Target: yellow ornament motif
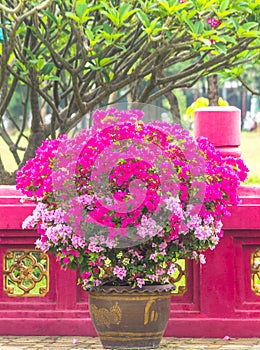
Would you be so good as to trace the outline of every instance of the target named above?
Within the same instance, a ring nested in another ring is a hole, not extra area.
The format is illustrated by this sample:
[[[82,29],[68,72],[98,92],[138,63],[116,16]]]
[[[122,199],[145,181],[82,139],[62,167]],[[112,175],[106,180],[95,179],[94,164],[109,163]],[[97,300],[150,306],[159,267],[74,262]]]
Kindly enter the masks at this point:
[[[109,309],[103,308],[99,308],[95,305],[91,303],[90,308],[91,313],[95,319],[97,325],[104,325],[108,328],[113,324],[120,324],[122,316],[122,312],[117,302]]]

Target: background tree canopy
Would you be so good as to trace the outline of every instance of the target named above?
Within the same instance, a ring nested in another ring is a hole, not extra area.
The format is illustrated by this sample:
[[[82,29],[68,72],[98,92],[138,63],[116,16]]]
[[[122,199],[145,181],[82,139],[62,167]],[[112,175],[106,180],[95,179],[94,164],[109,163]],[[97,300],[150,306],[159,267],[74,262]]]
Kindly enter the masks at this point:
[[[173,113],[176,102],[173,89],[192,86],[202,77],[227,69],[234,74],[236,68],[259,59],[260,37],[259,25],[260,19],[260,1],[220,0],[92,0],[65,1],[61,0],[31,1],[0,1],[0,135],[8,146],[17,164],[17,168],[34,155],[35,150],[46,137],[56,138],[59,133],[66,133],[88,113],[99,107],[125,99],[146,103],[150,103],[160,96],[165,95],[171,103]],[[0,155],[0,183],[14,183],[14,174],[7,173]],[[45,118],[46,112],[50,118]]]

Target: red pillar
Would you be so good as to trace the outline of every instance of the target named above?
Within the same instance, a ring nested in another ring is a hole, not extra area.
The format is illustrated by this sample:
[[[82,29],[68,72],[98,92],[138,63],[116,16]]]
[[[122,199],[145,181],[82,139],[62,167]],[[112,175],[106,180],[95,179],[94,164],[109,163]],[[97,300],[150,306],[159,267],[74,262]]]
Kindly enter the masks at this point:
[[[221,150],[224,155],[231,155],[236,157],[240,157],[241,153],[239,148],[240,142],[241,118],[241,112],[238,108],[230,106],[224,107],[215,107],[210,107],[200,108],[195,110],[194,129],[194,134],[196,138],[200,136],[207,137],[212,144],[217,148]]]

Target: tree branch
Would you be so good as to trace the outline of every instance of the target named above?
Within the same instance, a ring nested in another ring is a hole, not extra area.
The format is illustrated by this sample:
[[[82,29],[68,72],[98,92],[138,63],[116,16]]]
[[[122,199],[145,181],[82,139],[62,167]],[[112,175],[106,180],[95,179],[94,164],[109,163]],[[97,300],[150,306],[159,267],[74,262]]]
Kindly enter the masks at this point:
[[[260,92],[256,91],[249,86],[240,76],[237,76],[237,78],[246,89],[253,95],[260,96]]]
[[[2,4],[0,4],[0,10],[7,13],[11,14],[15,14],[19,12],[22,8],[25,2],[25,0],[20,0],[18,5],[14,8],[13,9],[6,6]]]
[[[18,17],[19,22],[20,21],[22,21],[26,18],[27,18],[33,14],[39,12],[44,9],[51,5],[51,3],[54,1],[52,0],[47,0],[45,1],[41,4],[34,6],[32,9],[25,13],[20,17]],[[25,0],[22,1],[25,2]]]

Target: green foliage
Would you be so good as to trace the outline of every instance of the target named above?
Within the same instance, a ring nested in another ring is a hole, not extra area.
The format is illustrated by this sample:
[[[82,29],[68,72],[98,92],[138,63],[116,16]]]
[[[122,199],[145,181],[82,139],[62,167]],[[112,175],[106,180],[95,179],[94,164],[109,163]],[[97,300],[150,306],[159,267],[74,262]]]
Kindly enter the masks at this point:
[[[119,4],[103,0],[93,1],[77,0],[74,5],[67,1],[56,0],[47,8],[42,10],[40,15],[36,12],[32,17],[33,24],[30,28],[38,44],[32,48],[23,46],[24,54],[16,56],[14,62],[24,75],[28,74],[31,67],[36,67],[42,82],[57,74],[55,68],[61,64],[66,74],[77,67],[81,66],[81,60],[84,59],[86,71],[100,71],[102,77],[109,82],[113,80],[114,74],[111,75],[112,65],[129,50],[130,57],[135,55],[130,49],[130,42],[135,39],[131,33],[138,35],[138,41],[147,35],[146,41],[160,40],[164,44],[169,46],[184,39],[182,44],[188,46],[190,51],[197,50],[203,54],[206,62],[213,55],[226,54],[229,49],[241,39],[250,37],[254,38],[259,37],[259,23],[255,21],[245,21],[251,14],[259,13],[259,6],[255,1],[247,2],[226,0],[222,1],[188,1],[181,3],[177,0],[148,1],[124,2]],[[28,23],[25,19],[16,30],[21,41],[28,33]],[[210,17],[216,17],[220,22],[220,26],[212,28],[207,22]],[[8,14],[7,19],[13,21],[12,15]],[[42,60],[47,61],[43,68]],[[112,50],[113,46],[118,50]],[[17,45],[14,49],[18,49]]]
[[[19,85],[17,88],[15,95],[14,93],[8,107],[8,110],[12,116],[13,116],[15,121],[19,124],[20,124],[21,120],[19,122],[19,117],[21,117],[23,113],[23,107],[21,104],[21,96],[24,92],[24,87],[23,85]]]
[[[245,184],[252,185],[259,185],[260,183],[260,177],[256,175],[257,176],[250,176],[250,174],[248,178],[245,182]]]

